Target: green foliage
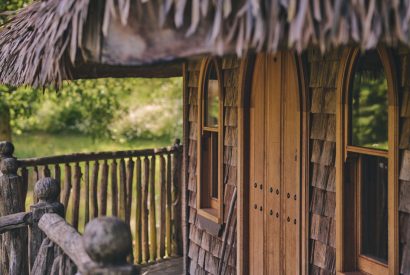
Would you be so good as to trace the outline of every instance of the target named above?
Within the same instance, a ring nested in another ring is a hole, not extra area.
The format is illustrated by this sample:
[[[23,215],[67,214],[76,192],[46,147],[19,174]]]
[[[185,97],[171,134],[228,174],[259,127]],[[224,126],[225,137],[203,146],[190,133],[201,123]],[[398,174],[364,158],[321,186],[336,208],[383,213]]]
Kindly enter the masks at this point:
[[[378,149],[387,149],[388,133],[388,109],[387,86],[387,81],[382,64],[378,56],[371,52],[359,59],[356,72],[354,78],[352,90],[352,108],[351,112],[352,134],[352,141],[353,145],[373,148]]]
[[[31,2],[30,0],[0,0],[0,10],[1,12],[8,11],[14,11],[19,9],[23,7],[27,4]],[[2,24],[7,20],[7,16],[0,16],[0,24]]]
[[[136,86],[127,94],[122,102],[122,111],[109,127],[112,133],[114,138],[123,142],[140,138],[168,138],[171,140],[182,135],[182,78],[172,78],[170,79],[134,79],[131,83]]]
[[[69,132],[85,134],[93,137],[93,138],[110,136],[107,130],[108,126],[113,118],[115,113],[119,106],[117,95],[113,91],[109,91],[108,79],[103,80],[78,80],[65,85],[61,91],[46,91],[43,96],[37,100],[33,117],[22,121],[19,126],[23,131],[31,131],[36,130],[53,133]]]
[[[150,148],[158,148],[168,146],[172,144],[168,139],[141,139],[134,141],[124,143],[114,142],[110,139],[101,139],[96,142],[90,137],[82,135],[66,133],[67,134],[31,133],[19,135],[13,136],[13,142],[16,148],[15,155],[18,158],[41,157],[45,156],[69,154],[74,153],[80,153],[123,150],[134,150]]]
[[[124,143],[137,139],[158,138],[165,138],[170,141],[182,135],[182,78],[160,79],[117,79],[107,78],[92,80],[79,80],[66,83],[60,91],[47,90],[43,92],[29,88],[20,88],[12,91],[6,90],[3,97],[11,109],[13,130],[15,134],[19,134],[31,132],[64,133],[75,133],[90,136],[95,139],[111,138]]]

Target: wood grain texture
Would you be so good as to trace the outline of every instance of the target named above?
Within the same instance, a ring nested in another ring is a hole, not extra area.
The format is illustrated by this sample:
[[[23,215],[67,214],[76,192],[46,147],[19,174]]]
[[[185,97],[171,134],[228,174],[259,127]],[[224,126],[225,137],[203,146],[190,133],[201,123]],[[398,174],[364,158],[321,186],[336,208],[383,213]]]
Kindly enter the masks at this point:
[[[27,222],[30,215],[20,216],[4,217],[5,216],[22,212],[24,209],[21,193],[22,183],[22,179],[16,174],[17,170],[17,164],[15,158],[2,158],[0,162],[0,214],[4,223],[5,228],[9,228],[19,224],[23,221]],[[27,274],[28,270],[27,245],[27,231],[25,227],[20,229],[16,229],[3,234],[1,237],[0,250],[0,273],[13,275],[16,274]]]
[[[57,214],[49,214],[44,214],[39,221],[38,225],[40,229],[44,232],[51,241],[59,246],[71,260],[75,263],[81,273],[87,271],[87,269],[96,265],[89,256],[84,249],[82,243],[81,235],[71,226],[65,222],[63,218]]]
[[[311,102],[310,111],[310,115],[311,129],[310,127],[311,161],[310,168],[312,172],[310,184],[311,188],[310,193],[310,224],[309,237],[311,241],[309,256],[309,266],[310,274],[336,274],[336,268],[335,264],[336,256],[334,248],[335,228],[335,220],[334,220],[336,204],[335,197],[335,177],[336,135],[336,94],[335,89],[337,85],[336,81],[339,68],[340,50],[331,51],[325,55],[321,55],[318,49],[310,49],[307,56],[309,61],[307,65],[310,72],[309,81]]]
[[[202,60],[194,60],[187,63],[187,71],[186,75],[187,89],[187,101],[185,121],[188,141],[185,146],[186,153],[185,157],[184,168],[186,172],[187,188],[186,192],[188,212],[188,234],[187,251],[188,259],[186,267],[189,274],[203,274],[207,273],[216,274],[220,257],[219,252],[222,242],[218,236],[213,236],[200,227],[198,220],[198,215],[196,209],[197,185],[197,169],[198,161],[197,157],[198,123],[198,104],[200,64]],[[238,89],[239,59],[232,56],[228,56],[221,59],[224,82],[224,111],[228,110],[229,117],[223,121],[224,127],[224,152],[232,152],[237,146],[238,142],[237,124],[234,120],[237,119],[237,114],[232,114],[232,110],[237,108]],[[224,164],[224,171],[223,178],[224,186],[223,195],[226,192],[228,183],[232,185],[236,185],[237,177],[235,164],[237,155],[227,153],[227,164]],[[235,274],[236,266],[236,247],[235,247],[230,258],[227,269],[227,274]],[[229,199],[223,201],[226,216],[229,209],[230,202]],[[221,161],[224,162],[224,154],[222,154]]]

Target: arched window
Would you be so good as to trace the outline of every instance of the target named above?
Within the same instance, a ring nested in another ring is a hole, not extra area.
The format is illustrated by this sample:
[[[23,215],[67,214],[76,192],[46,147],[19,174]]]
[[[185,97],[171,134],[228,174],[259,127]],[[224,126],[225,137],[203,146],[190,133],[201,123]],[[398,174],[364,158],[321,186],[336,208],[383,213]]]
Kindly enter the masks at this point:
[[[385,50],[370,50],[363,53],[356,51],[352,58],[346,80],[343,130],[344,134],[344,147],[343,151],[344,159],[344,165],[336,168],[343,173],[339,184],[344,192],[338,195],[342,198],[343,217],[340,221],[339,228],[344,228],[343,245],[345,258],[343,271],[358,271],[373,274],[390,274],[395,261],[392,257],[396,240],[393,240],[395,235],[394,217],[396,213],[392,210],[397,203],[394,194],[397,190],[396,164],[394,152],[396,146],[395,137],[395,109],[388,106],[395,106],[393,78],[391,65]]]
[[[199,99],[199,120],[198,160],[198,186],[197,201],[198,213],[209,220],[218,223],[222,221],[223,200],[222,196],[223,190],[222,178],[223,156],[223,109],[222,76],[220,72],[219,62],[215,59],[206,59],[203,64],[201,74],[202,78],[200,87],[201,91]]]

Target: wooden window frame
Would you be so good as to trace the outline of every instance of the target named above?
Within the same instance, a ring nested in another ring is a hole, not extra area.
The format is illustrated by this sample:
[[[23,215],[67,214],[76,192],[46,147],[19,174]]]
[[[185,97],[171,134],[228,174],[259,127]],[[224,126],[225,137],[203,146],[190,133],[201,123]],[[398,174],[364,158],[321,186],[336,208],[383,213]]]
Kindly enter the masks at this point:
[[[338,91],[336,121],[337,125],[336,169],[336,214],[337,218],[336,233],[336,268],[337,274],[348,274],[348,272],[365,272],[376,275],[381,274],[398,274],[399,259],[398,242],[398,126],[398,111],[397,88],[394,59],[386,48],[378,47],[377,51],[384,68],[387,80],[388,92],[388,151],[379,150],[349,145],[348,133],[349,121],[349,95],[354,72],[354,67],[360,54],[360,50],[356,48],[348,48],[343,52],[342,65],[338,79]],[[357,205],[358,201],[358,186],[353,187],[348,184],[344,184],[345,174],[345,165],[349,154],[366,154],[374,156],[386,157],[388,161],[388,203],[388,263],[384,264],[360,254],[358,224],[359,213]]]
[[[199,80],[199,88],[200,90],[198,98],[198,131],[197,154],[197,214],[212,222],[219,224],[223,224],[223,200],[224,196],[223,191],[223,148],[224,144],[223,140],[224,134],[224,108],[223,77],[221,65],[219,60],[215,58],[207,58],[202,61]],[[200,191],[203,189],[202,182],[203,175],[202,166],[202,161],[203,153],[202,155],[203,138],[204,132],[218,132],[218,151],[217,155],[218,161],[218,199],[206,196]],[[219,111],[218,124],[217,128],[205,126],[205,116],[204,112],[205,110],[204,106],[205,102],[204,94],[207,83],[207,79],[208,71],[211,65],[215,66],[217,75],[219,82]],[[208,203],[212,206],[206,208],[202,207],[204,200],[208,200]]]

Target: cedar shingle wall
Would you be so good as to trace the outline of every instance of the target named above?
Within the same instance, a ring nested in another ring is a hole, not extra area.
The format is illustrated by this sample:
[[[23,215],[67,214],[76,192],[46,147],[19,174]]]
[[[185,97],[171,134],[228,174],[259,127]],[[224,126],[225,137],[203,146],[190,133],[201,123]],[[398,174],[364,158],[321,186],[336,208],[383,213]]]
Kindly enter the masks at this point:
[[[400,151],[400,170],[399,177],[400,181],[399,206],[399,221],[400,255],[400,272],[403,274],[410,274],[410,50],[403,50],[399,52],[399,62],[400,70],[399,74],[401,90],[399,94],[400,118],[400,141],[399,145]]]
[[[335,274],[335,209],[336,205],[335,200],[335,152],[336,139],[335,135],[336,123],[335,112],[336,114],[336,81],[340,63],[341,51],[335,51],[323,56],[316,50],[310,50],[308,54],[309,77],[309,81],[311,104],[311,131],[310,135],[311,151],[310,159],[311,163],[310,198],[310,274],[314,275]]]
[[[189,109],[189,140],[188,151],[189,158],[188,171],[188,181],[189,230],[189,246],[188,253],[190,274],[216,274],[221,256],[222,239],[216,236],[211,235],[200,227],[196,215],[197,157],[198,101],[198,95],[199,93],[198,84],[200,68],[200,61],[190,61],[188,64],[188,77]],[[225,111],[224,124],[224,200],[225,218],[227,217],[234,187],[237,181],[237,107],[239,60],[235,58],[225,57],[222,62],[224,89],[224,113]],[[236,248],[232,250],[228,264],[227,274],[235,274],[236,258]],[[230,229],[236,231],[236,227]]]

